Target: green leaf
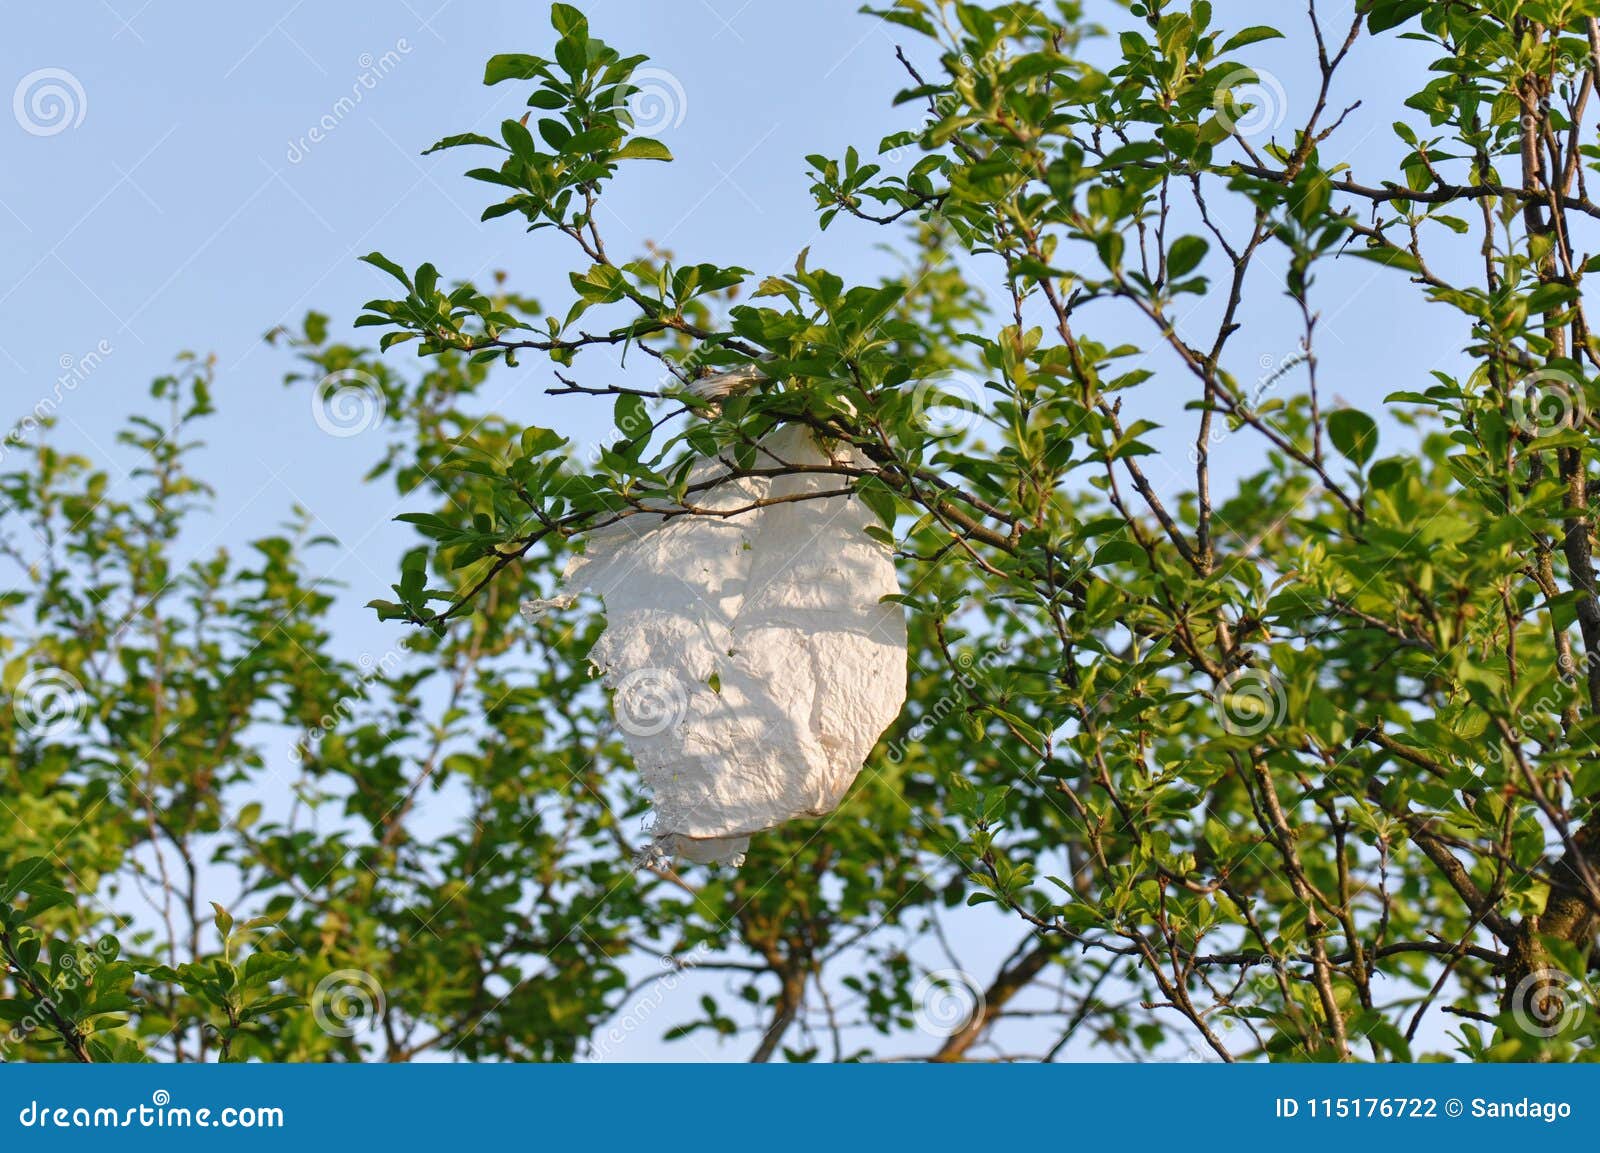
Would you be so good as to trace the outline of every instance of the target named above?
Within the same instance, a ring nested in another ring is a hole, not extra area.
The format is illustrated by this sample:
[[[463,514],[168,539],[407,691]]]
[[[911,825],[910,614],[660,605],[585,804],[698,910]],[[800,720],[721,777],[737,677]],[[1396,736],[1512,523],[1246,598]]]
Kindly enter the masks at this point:
[[[1101,546],[1097,551],[1091,563],[1094,568],[1110,565],[1124,565],[1147,566],[1148,559],[1143,548],[1134,542],[1126,540],[1112,540]]]
[[[548,62],[538,57],[522,54],[504,54],[491,57],[486,65],[483,84],[494,85],[508,79],[528,80],[544,74],[548,66]]]
[[[636,137],[629,140],[615,155],[615,159],[643,159],[671,161],[673,157],[666,145],[655,139],[646,137]]]
[[[1282,32],[1269,26],[1259,25],[1244,28],[1230,37],[1219,50],[1224,54],[1254,43],[1284,37]]]
[[[520,444],[522,452],[527,457],[536,457],[566,444],[568,439],[551,430],[534,426],[530,426],[521,433]]]
[[[432,297],[436,289],[438,276],[436,268],[430,263],[423,263],[415,272],[415,292],[418,297],[425,301]]]
[[[528,128],[516,120],[508,119],[503,122],[501,127],[502,135],[508,147],[519,159],[530,160],[537,159],[538,149]]]
[[[579,9],[564,3],[554,3],[551,9],[551,24],[564,37],[573,37],[580,40],[587,39],[588,27],[587,19]]]
[[[290,994],[274,994],[251,1003],[243,1008],[241,1015],[249,1019],[256,1019],[272,1013],[305,1007],[307,1003],[303,998]]]
[[[875,477],[866,477],[856,485],[856,491],[863,503],[874,512],[882,524],[886,527],[892,529],[897,515],[897,501],[895,495],[882,481]]]
[[[293,969],[296,964],[296,959],[288,954],[273,952],[255,952],[247,959],[244,965],[241,983],[247,987],[257,987],[267,984]]]
[[[1391,247],[1374,247],[1370,248],[1351,248],[1345,252],[1349,255],[1415,273],[1420,271],[1420,265],[1412,254],[1402,249]]]
[[[1375,34],[1397,26],[1426,10],[1430,0],[1375,0],[1367,17],[1367,28],[1370,33]]]
[[[445,137],[423,151],[422,156],[447,149],[468,145],[482,145],[504,150],[502,144],[478,133],[469,132]]]
[[[618,397],[614,407],[614,423],[619,432],[628,440],[635,440],[647,435],[651,431],[652,423],[646,403],[642,397],[632,394],[623,394]]]
[[[1378,436],[1377,424],[1369,415],[1354,409],[1338,409],[1328,415],[1327,424],[1328,437],[1336,449],[1359,468],[1371,458],[1376,448]]]
[[[1369,483],[1374,489],[1385,490],[1394,488],[1404,480],[1405,466],[1403,460],[1396,458],[1387,458],[1373,464],[1368,475]]]
[[[47,858],[36,856],[23,859],[10,868],[6,875],[3,888],[0,888],[0,903],[11,903],[22,893],[42,884],[53,884],[51,868]]]
[[[408,289],[412,288],[412,282],[405,270],[399,265],[385,257],[380,253],[375,251],[359,258],[361,262],[365,262],[386,272],[405,285]]]
[[[613,125],[600,125],[572,136],[560,146],[560,152],[564,155],[584,155],[609,151],[622,134],[622,129]]]
[[[1209,249],[1209,244],[1204,238],[1193,235],[1186,235],[1177,239],[1173,244],[1168,255],[1167,274],[1172,279],[1183,277],[1198,267]]]

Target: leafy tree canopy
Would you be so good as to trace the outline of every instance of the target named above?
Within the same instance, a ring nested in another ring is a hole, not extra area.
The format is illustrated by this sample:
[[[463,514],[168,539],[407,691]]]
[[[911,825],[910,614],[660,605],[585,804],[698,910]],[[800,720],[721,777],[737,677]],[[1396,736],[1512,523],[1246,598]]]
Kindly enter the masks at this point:
[[[528,115],[437,142],[490,189],[484,219],[523,224],[540,259],[570,260],[569,296],[541,302],[368,255],[398,286],[355,322],[381,331],[377,350],[332,341],[323,316],[279,337],[322,383],[359,381],[392,435],[375,473],[406,495],[417,542],[376,612],[396,625],[396,653],[367,667],[336,656],[303,530],[264,537],[250,556],[175,561],[178,530],[206,492],[185,466],[189,427],[209,415],[208,368],[196,362],[154,387],[170,418],[129,426],[148,459],[139,500],[105,499],[105,473],[41,445],[2,482],[8,517],[52,546],[0,608],[16,699],[68,703],[71,725],[4,715],[4,1015],[24,1056],[604,1058],[636,1026],[686,1039],[742,1038],[756,1057],[1194,1055],[1217,1059],[1584,1059],[1600,1034],[1589,977],[1600,902],[1599,616],[1593,555],[1600,356],[1584,307],[1600,7],[1591,0],[1360,0],[1353,13],[1296,12],[1295,58],[1278,27],[1223,27],[1212,3],[1139,0],[1095,24],[1080,6],[899,0],[868,14],[903,31],[904,131],[808,164],[821,225],[893,237],[904,269],[854,285],[808,259],[768,272],[609,250],[599,208],[614,181],[647,181],[668,147],[637,131],[629,99],[644,59],[607,46],[575,7],[552,7],[553,49],[491,57],[484,80],[528,92]],[[757,441],[791,423],[856,448],[867,463],[842,475],[896,553],[912,638],[910,702],[837,816],[760,837],[742,870],[632,866],[640,814],[623,747],[583,659],[600,626],[595,605],[522,623],[517,602],[549,594],[586,533],[653,508],[694,513],[693,462],[758,472]],[[1319,275],[1355,259],[1376,264],[1382,292],[1417,294],[1458,337],[1466,369],[1398,383],[1377,412],[1337,403],[1318,373]],[[1358,52],[1400,36],[1434,58],[1394,117],[1398,170],[1354,171],[1341,132]],[[614,406],[615,440],[585,460],[556,432],[483,414],[476,395],[490,371],[538,378],[553,396]],[[1000,966],[964,977],[969,1010],[942,1026],[941,929],[955,915],[1016,943]],[[1238,338],[1256,301],[1285,294],[1299,320],[1298,349],[1263,386]],[[704,376],[755,364],[753,388],[713,402],[694,388]],[[236,873],[239,914],[207,903],[215,869]],[[1307,105],[1287,108],[1272,69],[1311,76]],[[655,387],[617,382],[618,357],[655,361]],[[682,983],[706,993],[646,1017]],[[993,287],[972,281],[969,256],[999,270]],[[270,734],[294,732],[292,767]]]

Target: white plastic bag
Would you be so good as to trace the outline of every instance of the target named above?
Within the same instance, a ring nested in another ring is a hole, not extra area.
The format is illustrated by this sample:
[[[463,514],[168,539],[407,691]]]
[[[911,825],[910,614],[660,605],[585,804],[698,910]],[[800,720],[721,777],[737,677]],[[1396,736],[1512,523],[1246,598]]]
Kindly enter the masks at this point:
[[[899,590],[890,550],[864,533],[875,514],[850,494],[786,499],[847,489],[851,478],[835,474],[803,473],[732,479],[690,493],[687,504],[730,516],[642,513],[596,532],[565,573],[567,596],[587,590],[602,596],[608,625],[589,656],[614,694],[613,704],[623,735],[654,801],[653,852],[700,862],[740,862],[751,835],[797,817],[826,815],[838,805],[874,745],[905,701],[907,646],[903,610],[880,599]],[[863,462],[846,446],[827,453],[805,429],[788,426],[764,439],[756,468]],[[697,464],[690,485],[728,476],[721,462]],[[548,602],[530,602],[524,610],[541,611]]]

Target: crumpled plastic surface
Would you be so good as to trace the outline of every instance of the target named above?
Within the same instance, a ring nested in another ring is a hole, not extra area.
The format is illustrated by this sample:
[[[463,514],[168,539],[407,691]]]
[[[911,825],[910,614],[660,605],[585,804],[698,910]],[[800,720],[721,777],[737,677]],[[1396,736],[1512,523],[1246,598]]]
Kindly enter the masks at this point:
[[[814,817],[833,812],[906,698],[907,641],[903,609],[880,598],[899,591],[891,552],[863,532],[876,518],[863,502],[850,495],[811,497],[746,510],[752,503],[848,489],[850,477],[825,473],[729,478],[700,491],[692,487],[728,475],[723,463],[707,459],[694,467],[687,504],[724,515],[640,513],[590,535],[586,552],[568,565],[563,598],[523,606],[533,615],[584,590],[603,598],[607,626],[589,655],[613,694],[618,723],[654,803],[652,856],[739,864],[751,835],[797,817]],[[788,425],[763,440],[756,468],[863,462],[848,446],[826,452],[807,430]]]

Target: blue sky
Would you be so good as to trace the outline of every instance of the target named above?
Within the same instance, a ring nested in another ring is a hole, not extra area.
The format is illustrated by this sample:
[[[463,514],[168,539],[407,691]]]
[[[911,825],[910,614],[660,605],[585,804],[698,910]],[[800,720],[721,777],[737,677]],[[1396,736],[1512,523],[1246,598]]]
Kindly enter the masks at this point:
[[[217,354],[219,418],[207,430],[209,472],[219,489],[214,529],[220,543],[240,544],[299,502],[348,548],[331,569],[365,595],[386,589],[401,534],[390,529],[387,493],[357,485],[378,440],[326,437],[313,421],[307,393],[280,387],[289,358],[261,342],[265,330],[319,308],[344,331],[363,300],[389,292],[385,277],[355,258],[377,248],[409,267],[433,259],[447,279],[507,269],[512,285],[564,311],[571,255],[550,235],[525,236],[512,221],[477,222],[489,190],[462,178],[466,153],[418,154],[442,135],[472,129],[493,132],[502,118],[525,110],[517,85],[481,86],[482,62],[493,52],[549,48],[546,4],[421,0],[340,5],[283,2],[196,10],[130,0],[48,5],[5,3],[12,45],[0,87],[23,99],[25,79],[47,69],[70,73],[68,124],[32,135],[15,116],[0,120],[0,237],[5,256],[0,301],[0,421],[7,429],[53,388],[64,364],[104,347],[103,363],[60,405],[56,443],[116,459],[111,433],[180,348]],[[679,159],[672,165],[636,165],[611,191],[602,218],[614,252],[637,252],[649,239],[688,259],[746,265],[761,274],[788,269],[801,248],[848,279],[869,279],[889,267],[883,231],[846,220],[819,234],[804,175],[807,152],[873,151],[880,137],[911,122],[889,102],[904,81],[892,51],[916,36],[856,11],[853,1],[691,0],[676,4],[604,0],[589,6],[595,32],[627,51],[646,50],[682,91],[662,135]],[[1457,344],[1390,272],[1350,260],[1324,283],[1321,359],[1326,389],[1359,404],[1411,384]],[[1338,97],[1365,100],[1330,147],[1342,158],[1383,161],[1392,156],[1396,99],[1367,89],[1394,82],[1394,42],[1358,49]],[[486,399],[510,415],[554,426],[584,443],[609,425],[609,406],[543,398],[544,368],[533,363],[498,378]],[[1233,371],[1246,379],[1294,351],[1299,322],[1269,277],[1253,286]],[[1313,72],[1297,7],[1289,43],[1260,46],[1251,60],[1275,71],[1290,121],[1305,111]],[[1170,372],[1129,403],[1169,419],[1190,382]],[[1276,4],[1223,0],[1217,20],[1239,25],[1286,15]],[[362,612],[345,621],[356,644],[380,644],[386,635]],[[1255,446],[1220,455],[1223,470],[1252,468]],[[1108,331],[1149,342],[1149,333],[1120,320]]]
[[[17,47],[8,53],[5,92],[44,68],[71,73],[69,127],[33,136],[11,116],[0,122],[0,238],[6,257],[0,304],[0,372],[7,380],[0,420],[8,429],[52,389],[64,363],[108,345],[102,364],[61,403],[56,443],[117,458],[112,432],[180,348],[217,354],[219,418],[206,429],[209,474],[218,486],[216,540],[235,545],[263,531],[299,502],[351,550],[332,570],[368,596],[386,589],[401,534],[388,529],[388,493],[357,484],[379,447],[378,437],[329,438],[314,423],[307,394],[280,387],[289,358],[261,343],[265,330],[319,308],[345,330],[363,300],[389,292],[382,276],[355,258],[377,248],[410,267],[431,258],[448,278],[509,270],[512,285],[564,310],[569,255],[509,223],[478,224],[489,191],[461,177],[466,154],[418,155],[439,137],[522,114],[526,93],[481,86],[484,59],[498,51],[549,49],[547,5],[428,0],[353,6],[285,3],[203,9],[113,0],[103,3],[5,5]],[[896,121],[887,104],[898,85],[888,30],[842,3],[788,5],[719,3],[594,5],[596,32],[628,50],[645,49],[682,84],[676,112],[661,134],[681,159],[619,183],[603,217],[614,251],[638,251],[648,238],[692,258],[785,269],[806,244],[845,275],[868,276],[883,263],[854,235],[818,236],[803,177],[805,153],[876,141]],[[486,399],[508,413],[590,439],[609,424],[609,407],[548,401],[538,366],[502,377]],[[381,644],[384,635],[362,610],[346,621],[357,644]],[[328,116],[336,122],[316,144],[306,138]],[[359,105],[337,111],[359,89]]]
[[[418,154],[444,134],[488,131],[525,108],[519,85],[481,86],[484,59],[495,52],[548,50],[547,4],[417,0],[340,5],[275,0],[249,5],[178,6],[135,0],[42,4],[8,0],[0,96],[13,95],[13,116],[0,115],[0,426],[7,430],[53,388],[63,366],[99,348],[101,363],[61,402],[55,443],[127,464],[111,438],[126,413],[145,407],[145,387],[183,348],[217,355],[217,406],[200,472],[218,487],[215,510],[192,550],[244,544],[304,505],[342,548],[324,557],[327,572],[351,587],[337,627],[352,656],[391,649],[397,632],[358,606],[388,590],[401,541],[388,488],[359,483],[381,446],[379,436],[334,438],[317,427],[307,391],[281,387],[290,358],[261,342],[264,331],[318,308],[345,334],[362,301],[390,291],[385,277],[356,258],[376,248],[409,267],[432,259],[447,280],[507,270],[511,285],[564,312],[571,255],[547,235],[528,237],[512,221],[477,222],[490,191],[461,177],[466,153]],[[657,132],[679,159],[672,165],[634,165],[615,185],[601,219],[613,254],[630,255],[652,240],[688,260],[744,265],[762,275],[789,269],[801,248],[848,280],[872,279],[892,266],[876,247],[893,234],[845,221],[819,234],[804,174],[806,153],[874,152],[881,136],[915,122],[890,99],[905,84],[893,50],[915,36],[857,12],[854,0],[603,1],[586,4],[595,33],[627,52],[644,51],[675,80],[671,121]],[[1391,390],[1420,387],[1429,368],[1454,363],[1461,337],[1392,271],[1351,260],[1322,276],[1321,373],[1327,394],[1372,407]],[[1422,82],[1415,52],[1392,40],[1359,47],[1334,95],[1337,106],[1363,100],[1326,152],[1369,176],[1390,174],[1401,82]],[[1305,116],[1315,72],[1300,4],[1217,0],[1219,23],[1288,22],[1292,40],[1254,47],[1249,58],[1278,79],[1288,121]],[[584,443],[610,426],[610,406],[543,397],[548,368],[532,361],[495,379],[485,401],[510,416],[557,428]],[[1295,350],[1299,319],[1268,275],[1251,288],[1233,370],[1247,381]],[[1135,414],[1171,418],[1194,390],[1170,366],[1128,403]],[[1217,459],[1234,477],[1259,465],[1260,441],[1239,435]],[[27,108],[26,98],[45,84],[66,93],[65,122]],[[1119,320],[1103,336],[1151,341],[1148,331]],[[1001,957],[1015,938],[1010,931],[976,950]],[[1151,471],[1163,488],[1189,483],[1187,474]],[[335,122],[315,143],[308,136],[328,116]]]

